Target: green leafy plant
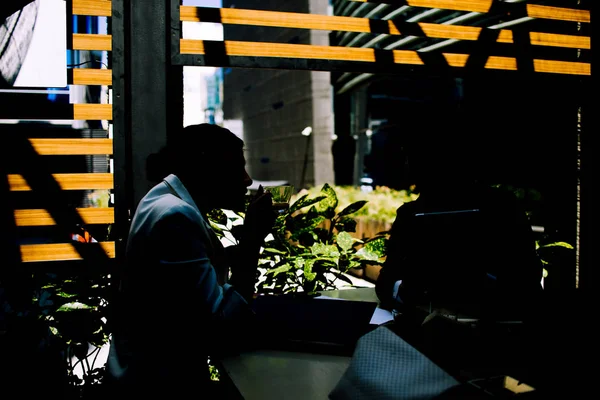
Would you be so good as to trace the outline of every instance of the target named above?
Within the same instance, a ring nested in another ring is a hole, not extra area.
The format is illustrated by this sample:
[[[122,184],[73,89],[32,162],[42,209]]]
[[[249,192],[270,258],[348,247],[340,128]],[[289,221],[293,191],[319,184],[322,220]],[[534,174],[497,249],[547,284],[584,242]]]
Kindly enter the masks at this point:
[[[570,244],[566,242],[548,241],[548,237],[544,239],[546,240],[536,241],[536,250],[539,258],[543,265],[543,279],[548,278],[550,272],[553,268],[553,266],[560,265],[561,259],[565,257],[566,253],[574,251],[574,247]]]
[[[356,239],[350,234],[356,230],[356,220],[352,217],[367,204],[366,199],[354,202],[338,210],[339,201],[335,189],[326,183],[316,196],[306,193],[296,198],[287,211],[277,217],[272,234],[266,240],[260,259],[261,278],[256,289],[258,293],[279,294],[293,292],[302,292],[313,294],[321,290],[334,289],[340,281],[352,286],[352,281],[344,274],[350,270],[367,264],[381,264],[384,256],[387,239],[385,232],[365,240]],[[243,220],[244,213],[227,213],[222,210],[216,210],[209,214],[209,221],[222,241],[227,245],[237,246],[238,231]]]
[[[107,325],[107,302],[109,286],[109,277],[105,275],[91,277],[83,276],[61,276],[57,274],[44,274],[38,278],[41,282],[39,289],[35,292],[33,300],[37,315],[47,323],[54,340],[60,347],[69,382],[74,392],[82,392],[91,386],[99,385],[102,381],[104,366],[96,367],[96,360],[102,346],[108,343],[109,337],[109,331]],[[75,372],[78,366],[82,369],[82,379]]]
[[[393,223],[396,215],[396,211],[398,207],[405,203],[410,202],[418,198],[418,194],[408,190],[396,190],[386,187],[379,186],[371,191],[364,191],[357,187],[349,186],[330,186],[335,192],[338,199],[338,204],[335,212],[339,212],[348,205],[361,201],[366,201],[365,206],[356,211],[353,215],[354,220],[362,220],[379,221]],[[318,187],[314,187],[300,192],[291,199],[293,201],[307,194],[314,197],[319,196],[321,189]]]

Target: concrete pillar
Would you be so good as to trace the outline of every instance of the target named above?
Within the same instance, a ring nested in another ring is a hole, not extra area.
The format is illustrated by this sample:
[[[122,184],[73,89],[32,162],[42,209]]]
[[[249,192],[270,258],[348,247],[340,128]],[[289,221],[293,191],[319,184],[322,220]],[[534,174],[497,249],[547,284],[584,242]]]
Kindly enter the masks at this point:
[[[149,155],[158,151],[167,143],[167,132],[183,126],[183,84],[182,67],[172,67],[170,61],[170,28],[170,1],[158,0],[130,0],[129,4],[130,20],[129,41],[130,45],[128,57],[130,68],[129,72],[130,82],[129,88],[131,143],[131,162],[133,190],[133,204],[135,208],[140,200],[153,185],[146,175],[146,161]]]
[[[331,149],[334,130],[333,119],[333,97],[329,72],[315,72],[311,72],[312,99],[313,139],[313,172],[314,170],[313,182],[315,186],[320,187],[325,183],[334,184],[333,159]],[[311,30],[310,44],[325,46],[329,45],[329,36],[327,31]],[[311,14],[323,15],[328,13],[328,3],[320,0],[309,0],[309,9]]]

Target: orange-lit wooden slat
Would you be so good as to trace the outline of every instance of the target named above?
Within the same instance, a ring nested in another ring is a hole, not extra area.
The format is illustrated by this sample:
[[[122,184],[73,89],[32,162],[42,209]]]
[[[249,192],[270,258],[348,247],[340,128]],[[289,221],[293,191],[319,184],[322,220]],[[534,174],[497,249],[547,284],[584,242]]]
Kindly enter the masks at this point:
[[[22,263],[23,262],[56,261],[82,260],[82,258],[73,245],[68,243],[60,243],[58,244],[20,245]],[[83,246],[98,246],[98,244],[110,259],[115,257],[115,242],[101,242],[99,243],[95,243],[83,244]]]
[[[530,41],[532,45],[569,48],[576,49],[591,49],[591,41],[590,37],[584,36],[578,36],[533,32],[529,32]],[[501,30],[500,34],[498,38],[498,42],[503,43],[514,43],[512,30]]]
[[[360,18],[340,16],[331,16],[301,13],[266,11],[243,9],[220,8],[220,23],[226,24],[298,28],[322,30],[334,30],[356,32],[370,32],[369,20],[365,18]],[[203,20],[201,17],[203,8],[192,6],[180,6],[180,17],[181,21],[192,22],[217,22],[213,20]]]
[[[88,50],[111,51],[112,49],[112,35],[96,34],[78,34],[73,34],[72,46],[72,50]]]
[[[49,226],[56,225],[56,222],[48,211],[44,209],[18,209],[14,211],[15,222],[17,226]],[[114,223],[114,208],[77,208],[76,211],[85,224],[110,224]]]
[[[479,39],[483,28],[466,26],[433,24],[429,23],[418,23],[426,37],[433,38],[447,39],[466,40],[475,41]],[[528,32],[532,45],[540,46],[561,47],[579,49],[590,49],[592,44],[589,36],[581,36],[532,32]],[[499,31],[498,43],[514,43],[513,35],[513,31],[504,29]]]
[[[70,70],[72,74],[70,77],[70,84],[77,85],[101,85],[112,86],[112,70],[108,69],[75,68]]]
[[[180,17],[181,21],[194,22],[220,22],[224,24],[262,26],[354,32],[371,33],[381,33],[372,31],[371,20],[364,18],[317,15],[302,13],[281,12],[223,8],[219,12],[218,21],[214,19],[214,11],[204,21],[201,14],[205,8],[190,6],[182,6]],[[434,38],[478,41],[483,28],[479,27],[425,23],[416,23],[421,29],[426,37]],[[531,32],[532,45],[590,49],[590,38],[586,37],[557,34],[539,33]],[[401,35],[405,33],[399,30],[393,21],[380,21],[376,22],[386,24],[386,33],[392,35]],[[498,42],[507,43],[513,43],[512,30],[501,30]],[[415,32],[406,33],[415,36]]]
[[[375,49],[359,48],[273,43],[252,42],[224,41],[225,53],[229,56],[241,56],[314,59],[349,61],[372,62],[376,61]],[[535,72],[555,73],[577,75],[591,75],[591,64],[584,63],[534,60],[534,66]],[[424,63],[416,51],[400,50],[391,50],[395,64],[424,65]],[[181,39],[180,44],[181,54],[204,54],[205,50],[203,41],[197,40]],[[495,62],[486,64],[487,69],[499,69],[512,70],[516,68],[516,59],[508,57],[490,57]],[[465,54],[444,54],[447,60],[455,60],[450,66],[455,67],[464,67],[469,56]]]
[[[357,2],[368,2],[390,4],[397,4],[401,3],[414,7],[433,8],[484,13],[489,13],[493,0],[405,0],[401,2],[394,0],[349,0]],[[591,19],[591,11],[532,4],[526,4],[527,17],[538,18],[578,22],[589,23]]]
[[[330,46],[294,45],[275,43],[225,41],[223,43],[227,55],[232,56],[247,56],[297,58],[326,59],[339,60],[375,62],[375,54],[373,49],[365,48],[336,47]],[[180,44],[180,50],[182,54],[205,54],[204,46],[204,42],[200,40],[181,39]]]
[[[53,177],[60,186],[62,190],[81,190],[104,189],[113,189],[113,174],[109,173],[75,173],[71,174],[52,174]],[[15,174],[9,174],[8,177],[9,187],[11,191],[30,191],[31,189],[26,180],[21,175]]]
[[[73,119],[78,120],[112,120],[112,104],[73,104]]]
[[[533,4],[527,4],[527,13],[529,17],[536,18],[557,20],[566,21],[587,23],[591,23],[591,13],[587,10],[580,10],[564,8],[545,6]]]
[[[42,155],[112,155],[113,151],[113,143],[112,139],[106,139],[102,138],[96,139],[85,138],[69,139],[36,139],[31,138],[29,140],[37,154]]]
[[[110,17],[112,14],[112,4],[110,0],[73,0],[72,7],[72,11],[74,15],[99,16],[105,16]]]
[[[572,74],[579,75],[591,75],[591,70],[590,64],[577,63],[560,61],[546,60],[537,60],[533,60],[535,72],[544,73]],[[495,56],[491,56],[487,61],[485,67],[486,69],[507,70],[517,71],[517,61],[515,58]],[[465,67],[469,56],[464,54],[443,54],[451,67]]]

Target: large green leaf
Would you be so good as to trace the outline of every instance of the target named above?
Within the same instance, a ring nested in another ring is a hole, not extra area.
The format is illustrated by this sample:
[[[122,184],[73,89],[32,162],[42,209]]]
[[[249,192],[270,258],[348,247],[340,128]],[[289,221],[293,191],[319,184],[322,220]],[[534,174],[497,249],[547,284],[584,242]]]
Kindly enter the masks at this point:
[[[378,255],[379,258],[385,256],[386,252],[387,241],[389,241],[384,237],[379,237],[372,240],[367,241],[362,247],[367,251]]]
[[[356,232],[356,228],[357,224],[356,220],[353,219],[348,217],[345,217],[340,219],[335,222],[335,229],[337,229],[339,233],[343,231],[348,232]]]
[[[62,312],[67,312],[81,310],[92,310],[95,308],[94,307],[78,302],[70,302],[72,303],[67,303],[58,308],[57,311]]]
[[[291,239],[295,241],[299,240],[302,235],[306,232],[312,234],[315,229],[325,220],[324,216],[320,215],[315,211],[310,211],[305,214],[301,214],[294,217],[288,219],[288,223],[287,227],[291,234]]]
[[[561,247],[569,249],[574,249],[574,248],[571,244],[564,242],[554,242],[552,243],[551,243],[540,246],[541,248],[550,247]]]
[[[273,274],[273,276],[276,276],[282,273],[288,272],[291,268],[292,270],[292,265],[290,264],[285,264],[276,268],[268,270],[266,273],[269,274]]]
[[[347,251],[351,249],[353,245],[354,241],[353,237],[347,232],[340,232],[337,236],[336,240],[337,244],[343,251]]]
[[[368,201],[362,200],[353,203],[349,205],[341,211],[338,215],[338,217],[344,216],[355,213],[356,212],[362,208],[367,202]]]
[[[328,245],[321,243],[315,243],[311,248],[311,250],[312,254],[317,255],[323,255],[327,257],[333,257],[331,258],[339,257],[340,255],[338,248],[334,245]]]
[[[56,295],[60,297],[67,298],[72,298],[77,297],[77,294],[70,294],[59,291],[55,293],[57,294]]]
[[[325,198],[325,196],[318,196],[314,198],[308,198],[308,193],[300,198],[292,204],[290,206],[288,210],[289,213],[292,213],[306,207],[310,206],[319,202]]]
[[[212,229],[218,237],[220,237],[224,236],[224,232],[223,228],[219,225],[213,222],[214,221],[209,221],[209,223]]]
[[[267,253],[279,255],[287,255],[288,253],[284,251],[279,250],[275,248],[269,247],[270,248],[266,248],[262,251],[265,253]]]
[[[315,205],[317,211],[324,216],[329,219],[333,218],[335,215],[335,210],[338,204],[338,199],[335,191],[329,184],[325,183],[320,192],[321,195],[326,196]]]
[[[314,272],[312,272],[312,268],[314,263],[314,260],[310,259],[305,259],[304,261],[304,265],[303,270],[304,276],[307,281],[313,281],[315,278],[317,274]]]
[[[227,226],[228,219],[225,213],[220,209],[214,209],[208,212],[207,213],[207,217],[212,221],[220,225]]]
[[[371,260],[375,261],[379,259],[380,258],[378,254],[364,247],[363,247],[355,253],[356,255],[366,260]]]

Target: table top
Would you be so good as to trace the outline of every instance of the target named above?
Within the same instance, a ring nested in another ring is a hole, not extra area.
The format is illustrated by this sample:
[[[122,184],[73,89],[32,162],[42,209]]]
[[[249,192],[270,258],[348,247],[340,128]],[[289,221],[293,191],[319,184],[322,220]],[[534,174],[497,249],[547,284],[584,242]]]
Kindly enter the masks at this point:
[[[339,381],[349,364],[351,357],[345,356],[273,350],[259,350],[245,353],[220,360],[225,371],[245,400],[258,399],[262,400],[275,399],[297,400],[315,399],[327,399],[328,395]]]
[[[377,299],[373,288],[325,291],[318,295],[305,298],[284,296],[279,298],[258,298],[255,303],[256,311],[260,321],[257,340],[253,348],[220,360],[220,366],[241,397],[246,400],[259,399],[263,400],[272,399],[327,399],[329,394],[337,384],[346,370],[351,360],[353,344],[358,337],[370,329],[369,320],[376,309]]]
[[[345,300],[368,302],[379,303],[379,300],[376,294],[374,287],[367,287],[365,288],[359,288],[336,290],[328,290],[319,292],[322,297],[326,297]]]

